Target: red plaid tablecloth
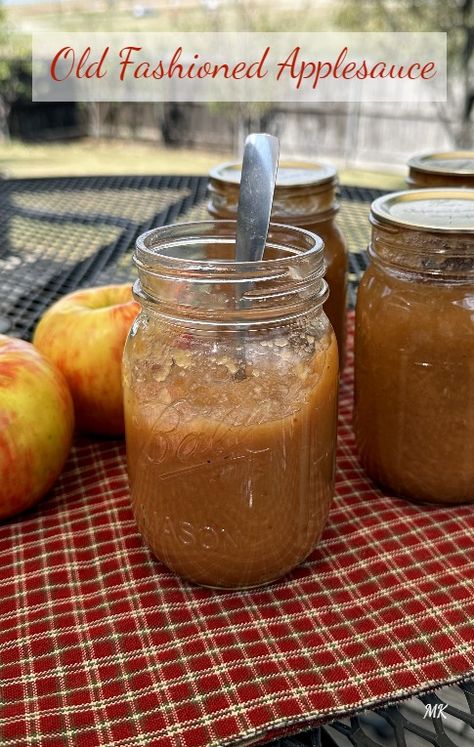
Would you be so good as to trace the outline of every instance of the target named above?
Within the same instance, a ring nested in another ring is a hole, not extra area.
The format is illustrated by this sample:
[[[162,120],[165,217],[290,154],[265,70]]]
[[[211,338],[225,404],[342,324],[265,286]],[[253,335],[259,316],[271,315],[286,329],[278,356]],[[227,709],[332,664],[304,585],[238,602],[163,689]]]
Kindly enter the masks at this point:
[[[474,672],[474,507],[449,508],[419,506],[383,494],[370,483],[357,463],[351,426],[351,355],[342,388],[337,494],[321,544],[306,563],[282,581],[264,589],[243,593],[215,592],[183,583],[152,557],[140,540],[129,504],[123,443],[85,442],[76,444],[66,469],[49,498],[29,514],[0,526],[0,745],[41,746],[213,747],[288,733],[353,710],[386,702],[465,677]]]

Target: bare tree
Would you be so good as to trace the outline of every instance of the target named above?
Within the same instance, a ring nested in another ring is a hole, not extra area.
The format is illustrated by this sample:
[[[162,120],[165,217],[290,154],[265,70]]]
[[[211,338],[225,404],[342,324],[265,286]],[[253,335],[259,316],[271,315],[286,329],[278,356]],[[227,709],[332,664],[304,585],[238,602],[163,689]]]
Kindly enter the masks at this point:
[[[449,73],[450,79],[448,104],[439,106],[440,118],[456,145],[460,147],[474,147],[474,0],[344,0],[337,15],[338,25],[344,29],[374,31],[447,31]],[[456,114],[455,120],[448,114],[454,110]]]

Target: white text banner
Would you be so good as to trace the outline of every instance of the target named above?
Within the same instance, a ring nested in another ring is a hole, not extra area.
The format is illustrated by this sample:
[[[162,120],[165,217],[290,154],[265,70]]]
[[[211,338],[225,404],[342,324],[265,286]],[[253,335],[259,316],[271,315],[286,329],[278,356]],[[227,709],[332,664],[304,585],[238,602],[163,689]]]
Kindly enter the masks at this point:
[[[293,102],[392,101],[445,101],[447,83],[446,34],[435,32],[364,33],[275,33],[252,32],[160,33],[58,33],[42,32],[33,35],[33,101],[91,101],[154,102],[158,101],[197,102],[226,101]]]

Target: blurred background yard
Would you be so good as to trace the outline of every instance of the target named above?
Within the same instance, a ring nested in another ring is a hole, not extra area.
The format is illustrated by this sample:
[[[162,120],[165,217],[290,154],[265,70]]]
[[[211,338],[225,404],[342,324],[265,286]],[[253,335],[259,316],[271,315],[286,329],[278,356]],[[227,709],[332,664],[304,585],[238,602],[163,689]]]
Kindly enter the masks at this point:
[[[0,12],[0,174],[5,177],[143,173],[204,174],[213,163],[238,157],[247,132],[266,130],[280,137],[283,156],[330,160],[336,164],[345,183],[395,188],[403,186],[406,160],[415,153],[473,146],[474,76],[474,0],[134,0],[5,0]],[[134,104],[35,104],[31,102],[30,66],[30,33],[39,30],[89,30],[121,31],[257,30],[356,30],[419,30],[448,31],[449,59],[449,101],[445,104],[316,104],[312,105]]]
[[[207,173],[216,162],[235,159],[237,154],[221,152],[216,157],[216,152],[184,148],[166,148],[153,144],[124,140],[98,140],[86,138],[78,141],[64,143],[26,144],[18,141],[0,144],[0,172],[7,177],[26,177],[130,174],[181,174],[198,175]],[[339,170],[341,180],[346,183],[390,189],[403,188],[404,180],[400,168],[393,172],[347,167],[343,165]]]

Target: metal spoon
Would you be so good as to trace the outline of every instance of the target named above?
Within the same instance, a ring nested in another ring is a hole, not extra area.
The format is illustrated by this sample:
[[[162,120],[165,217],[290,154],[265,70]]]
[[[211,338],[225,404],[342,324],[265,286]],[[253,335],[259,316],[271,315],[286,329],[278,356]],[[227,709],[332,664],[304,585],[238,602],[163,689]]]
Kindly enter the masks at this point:
[[[237,220],[235,258],[238,262],[261,261],[263,257],[270,223],[279,160],[279,140],[269,134],[251,134],[246,138],[241,175]],[[237,379],[245,378],[246,355],[245,350],[245,332],[241,329],[239,343]],[[245,308],[245,301],[242,297],[252,284],[246,283],[239,286],[238,303],[240,308]]]
[[[279,154],[279,142],[277,138],[267,134],[250,134],[246,139],[242,165],[237,219],[236,242],[236,261],[261,261],[263,257],[270,221],[277,175]]]

